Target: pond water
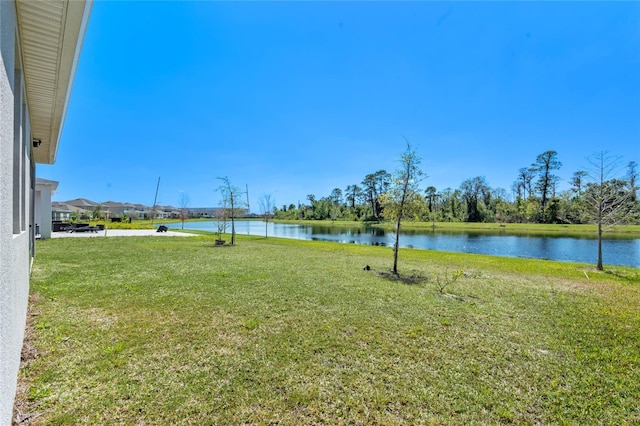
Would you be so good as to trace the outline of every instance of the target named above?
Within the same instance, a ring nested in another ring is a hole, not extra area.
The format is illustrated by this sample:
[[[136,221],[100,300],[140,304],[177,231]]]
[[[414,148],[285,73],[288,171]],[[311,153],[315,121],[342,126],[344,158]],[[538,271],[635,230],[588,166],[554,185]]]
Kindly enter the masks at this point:
[[[402,231],[399,246],[408,248],[473,253],[499,256],[533,258],[580,262],[595,264],[597,260],[597,240],[594,235],[574,236],[527,234],[510,235],[492,231],[440,231],[425,230],[421,231]],[[266,226],[268,236],[307,240],[331,241],[344,243],[389,246],[393,245],[394,234],[378,228],[361,227],[335,227],[319,224],[293,224],[268,222]],[[607,264],[640,267],[640,238],[619,237],[607,237],[603,242],[603,263]],[[261,221],[237,220],[236,225],[236,234],[265,235],[265,223]],[[214,232],[218,229],[215,221],[184,223],[184,229],[202,230]],[[180,229],[181,224],[172,223],[167,226]],[[229,223],[227,232],[231,232]]]

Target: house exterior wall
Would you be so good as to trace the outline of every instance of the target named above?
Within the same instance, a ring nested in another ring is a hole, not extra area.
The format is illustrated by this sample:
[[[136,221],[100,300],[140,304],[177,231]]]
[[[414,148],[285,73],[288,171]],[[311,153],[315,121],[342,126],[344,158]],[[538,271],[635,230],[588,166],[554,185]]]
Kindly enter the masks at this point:
[[[78,58],[92,3],[88,0],[39,1],[41,2],[0,0],[0,281],[0,426],[11,424],[21,352],[26,322],[31,261],[35,252],[35,216],[36,189],[35,162],[53,164]],[[34,148],[32,142],[35,134],[43,147]],[[28,104],[30,96],[34,102]]]
[[[37,180],[35,188],[35,224],[39,229],[40,237],[43,239],[51,238],[52,226],[52,204],[51,202],[54,186],[49,184],[40,184],[41,180]]]
[[[29,273],[31,257],[32,211],[31,206],[33,166],[30,160],[30,134],[28,117],[23,102],[20,64],[16,63],[17,29],[15,3],[6,1],[0,1],[0,162],[1,166],[0,171],[0,425],[10,425],[25,327],[29,287]]]

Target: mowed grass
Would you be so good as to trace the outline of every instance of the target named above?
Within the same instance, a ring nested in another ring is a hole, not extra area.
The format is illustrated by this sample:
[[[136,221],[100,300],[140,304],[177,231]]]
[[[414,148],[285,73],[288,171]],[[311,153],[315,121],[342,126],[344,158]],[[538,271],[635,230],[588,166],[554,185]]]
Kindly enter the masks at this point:
[[[390,248],[239,236],[237,246],[215,247],[213,236],[185,238],[113,238],[59,239],[39,241],[32,276],[33,344],[38,354],[20,373],[28,388],[24,396],[35,424],[334,424],[640,424],[640,269],[616,267],[599,274],[588,265],[402,249],[400,259],[401,280],[390,280],[386,274],[392,263]],[[434,285],[461,269],[463,276],[440,292]]]

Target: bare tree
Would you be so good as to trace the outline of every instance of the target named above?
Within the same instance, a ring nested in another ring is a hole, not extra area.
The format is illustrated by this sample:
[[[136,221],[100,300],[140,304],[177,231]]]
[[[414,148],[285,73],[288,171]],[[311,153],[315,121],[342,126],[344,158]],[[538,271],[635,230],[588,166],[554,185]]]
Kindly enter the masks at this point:
[[[275,203],[275,199],[272,199],[271,194],[263,194],[259,201],[259,205],[264,217],[265,225],[265,238],[268,238],[268,221],[271,214],[274,208]]]
[[[216,178],[222,182],[222,183],[218,190],[222,196],[223,201],[222,201],[228,211],[231,222],[231,245],[235,245],[235,238],[236,234],[235,229],[235,223],[236,209],[240,208],[241,202],[241,197],[242,193],[239,188],[231,184],[229,178],[225,176]]]
[[[218,239],[216,240],[216,244],[220,244],[220,245],[224,244],[224,240],[222,240],[222,234],[226,233],[227,225],[228,213],[228,209],[223,200],[221,208],[214,210],[214,217],[216,218],[217,230]]]
[[[598,239],[597,270],[603,270],[602,247],[602,234],[604,228],[610,227],[630,219],[630,214],[633,210],[632,196],[633,192],[629,187],[626,181],[616,178],[620,170],[620,157],[612,156],[603,151],[589,157],[590,169],[587,173],[588,181],[584,195],[586,212],[589,217],[597,226]]]
[[[408,140],[407,147],[400,160],[401,166],[394,174],[389,190],[384,193],[382,197],[382,203],[384,207],[384,214],[395,221],[395,242],[393,247],[394,255],[394,259],[392,272],[396,275],[398,275],[397,269],[401,223],[404,218],[415,217],[419,211],[423,201],[423,199],[419,192],[418,185],[422,179],[423,173],[419,167],[421,159],[412,148]]]
[[[184,191],[180,191],[180,193],[178,201],[178,206],[180,209],[180,216],[182,224],[181,229],[184,230],[184,223],[185,221],[188,217],[188,208],[190,203],[189,196]]]

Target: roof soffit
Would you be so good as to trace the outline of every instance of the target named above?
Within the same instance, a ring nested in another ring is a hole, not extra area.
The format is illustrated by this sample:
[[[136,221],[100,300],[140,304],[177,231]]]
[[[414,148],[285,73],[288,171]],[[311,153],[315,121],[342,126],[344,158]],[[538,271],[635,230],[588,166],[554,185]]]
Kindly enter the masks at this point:
[[[31,137],[42,141],[41,145],[31,151],[35,162],[50,164],[54,162],[78,59],[92,3],[91,1],[47,0],[49,1],[19,0],[16,3],[20,41],[20,47],[31,125]]]

